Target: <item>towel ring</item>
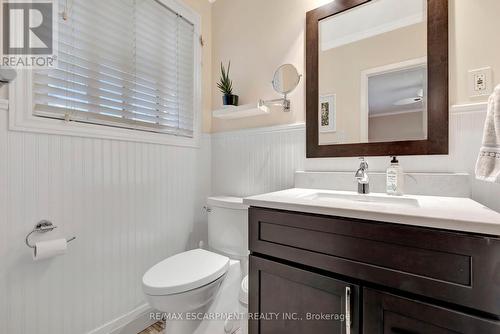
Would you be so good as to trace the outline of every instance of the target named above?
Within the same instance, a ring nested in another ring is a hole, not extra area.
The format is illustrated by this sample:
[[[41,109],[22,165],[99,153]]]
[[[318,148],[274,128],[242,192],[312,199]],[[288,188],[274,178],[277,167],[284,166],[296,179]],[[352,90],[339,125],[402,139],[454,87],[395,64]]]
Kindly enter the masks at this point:
[[[26,236],[25,241],[26,245],[30,248],[34,249],[36,247],[35,246],[31,244],[29,240],[30,236],[34,233],[46,233],[52,231],[57,228],[57,226],[53,225],[53,223],[47,220],[43,220],[38,223],[35,226],[31,232]],[[73,238],[67,239],[68,243],[76,239],[76,237],[71,237]]]

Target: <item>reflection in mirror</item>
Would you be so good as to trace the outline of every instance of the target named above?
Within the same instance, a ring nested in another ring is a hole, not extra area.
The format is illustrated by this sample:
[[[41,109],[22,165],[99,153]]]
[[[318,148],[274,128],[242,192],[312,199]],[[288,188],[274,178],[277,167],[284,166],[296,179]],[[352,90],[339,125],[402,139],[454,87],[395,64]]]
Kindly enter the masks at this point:
[[[374,0],[363,5],[319,21],[319,108],[318,113],[320,145],[402,141],[427,139],[427,13],[426,0]]]
[[[297,70],[292,64],[286,64],[279,67],[276,71],[274,75],[273,82],[273,86],[276,92],[280,93],[285,95],[291,92],[296,88],[300,81],[300,76]]]
[[[415,65],[410,65],[406,68],[400,64],[391,67],[397,70],[378,69],[362,77],[369,92],[364,93],[368,95],[368,102],[361,106],[362,119],[368,119],[367,123],[362,121],[361,136],[361,142],[380,142],[406,140],[425,140],[427,136],[427,114],[426,110],[427,84],[427,71],[425,59],[414,61]]]

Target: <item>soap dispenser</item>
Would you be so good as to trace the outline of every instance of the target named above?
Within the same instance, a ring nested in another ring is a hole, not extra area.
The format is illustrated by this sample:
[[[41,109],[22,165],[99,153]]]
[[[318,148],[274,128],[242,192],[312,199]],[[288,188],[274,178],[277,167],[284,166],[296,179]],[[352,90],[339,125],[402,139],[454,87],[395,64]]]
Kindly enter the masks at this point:
[[[387,169],[386,176],[386,190],[387,194],[392,195],[399,195],[399,196],[403,195],[404,179],[404,175],[402,167],[400,165],[398,160],[396,156],[393,156],[390,165]]]

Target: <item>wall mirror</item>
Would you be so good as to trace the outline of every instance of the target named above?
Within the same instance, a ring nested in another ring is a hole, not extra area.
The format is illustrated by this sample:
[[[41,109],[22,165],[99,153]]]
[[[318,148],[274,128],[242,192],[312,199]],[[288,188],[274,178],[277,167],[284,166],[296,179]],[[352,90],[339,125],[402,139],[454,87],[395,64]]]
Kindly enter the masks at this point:
[[[307,69],[306,93],[307,97],[307,157],[334,157],[359,156],[448,154],[448,8],[447,0],[338,0],[307,13],[306,51]]]

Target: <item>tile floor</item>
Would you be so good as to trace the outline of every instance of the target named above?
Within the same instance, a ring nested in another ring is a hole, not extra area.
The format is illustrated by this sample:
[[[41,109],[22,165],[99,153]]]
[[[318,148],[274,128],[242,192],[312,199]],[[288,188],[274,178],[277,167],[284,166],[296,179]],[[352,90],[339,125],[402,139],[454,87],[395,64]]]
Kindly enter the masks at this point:
[[[163,333],[163,324],[160,322],[158,322],[147,328],[139,333],[137,334],[158,334]]]

